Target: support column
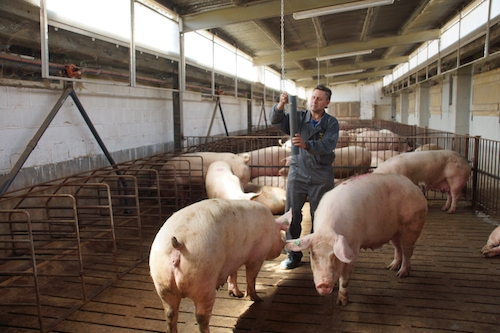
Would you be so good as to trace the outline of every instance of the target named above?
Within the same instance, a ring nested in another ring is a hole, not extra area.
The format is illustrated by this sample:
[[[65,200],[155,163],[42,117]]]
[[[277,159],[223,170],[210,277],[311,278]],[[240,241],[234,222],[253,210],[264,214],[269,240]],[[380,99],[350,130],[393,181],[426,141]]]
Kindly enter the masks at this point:
[[[465,66],[457,70],[456,83],[456,103],[453,103],[456,105],[455,114],[455,126],[454,133],[461,134],[469,134],[470,116],[471,112],[471,108],[472,80],[472,70],[473,66]]]
[[[408,120],[409,100],[409,95],[407,91],[403,91],[400,96],[400,103],[401,121],[399,121],[403,124],[408,124]]]
[[[417,114],[418,119],[418,123],[420,127],[429,127],[429,117],[430,111],[429,113],[430,103],[430,88],[428,82],[424,82],[418,86],[416,93],[415,107],[415,111]]]

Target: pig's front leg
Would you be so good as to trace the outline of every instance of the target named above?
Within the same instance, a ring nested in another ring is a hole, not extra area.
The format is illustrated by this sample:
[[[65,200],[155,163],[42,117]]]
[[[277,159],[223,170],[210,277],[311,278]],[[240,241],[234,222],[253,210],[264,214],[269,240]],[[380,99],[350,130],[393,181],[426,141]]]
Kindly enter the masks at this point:
[[[485,246],[481,249],[481,254],[486,258],[495,256],[500,255],[500,245],[498,245],[494,243],[489,240]]]
[[[484,247],[481,252],[484,257],[491,257],[495,256],[500,255],[500,246],[495,246],[497,247],[492,247],[485,249]]]
[[[492,257],[500,254],[500,226],[497,226],[491,233],[489,236],[487,241],[485,245],[482,249],[481,252],[484,257]]]
[[[227,280],[228,284],[228,291],[230,296],[234,296],[240,298],[244,296],[242,292],[239,290],[237,282],[237,271],[236,271],[229,275],[229,276]]]
[[[353,263],[349,264],[345,264],[342,272],[339,278],[339,289],[338,296],[336,302],[337,305],[346,306],[348,303],[348,286],[350,278],[352,272],[354,267]]]

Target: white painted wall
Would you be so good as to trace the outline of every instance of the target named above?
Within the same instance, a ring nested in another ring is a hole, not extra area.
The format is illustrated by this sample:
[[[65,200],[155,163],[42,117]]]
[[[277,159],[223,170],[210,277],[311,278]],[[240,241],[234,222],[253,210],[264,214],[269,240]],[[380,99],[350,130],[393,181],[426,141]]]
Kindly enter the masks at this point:
[[[375,115],[375,105],[391,105],[391,97],[385,97],[382,92],[382,81],[377,81],[370,84],[342,84],[331,86],[332,94],[331,102],[345,102],[360,101],[360,119],[372,119]],[[308,99],[311,93],[309,92]]]
[[[163,152],[174,143],[172,93],[166,90],[83,83],[74,86],[79,99],[106,147],[117,163]],[[25,88],[7,86],[0,86],[0,175],[9,173],[62,94],[63,89]],[[68,97],[44,134],[31,153],[23,168],[35,167],[103,155],[102,151],[85,122],[71,97]],[[184,136],[206,136],[211,119],[214,112],[215,101],[203,99],[199,93],[184,93]],[[221,96],[221,105],[229,133],[247,129],[247,100],[233,97]],[[210,135],[226,135],[220,111],[217,107]],[[261,113],[261,106],[255,103],[252,106],[252,124],[257,126]],[[271,105],[266,105],[267,118]],[[261,118],[261,125],[265,124]],[[78,172],[87,170],[74,170]]]
[[[173,129],[171,93],[167,91],[106,85],[87,84],[79,85],[75,89],[79,99],[106,147],[111,153],[127,150],[134,150],[141,147],[160,145],[173,140]],[[9,172],[17,161],[62,94],[62,90],[54,90],[0,86],[0,174]],[[102,151],[82,117],[72,98],[68,97],[33,150],[23,167],[30,167],[54,163],[96,155],[103,155]]]
[[[229,96],[220,96],[220,105],[224,117],[224,121],[219,108],[216,104],[215,100],[204,98],[198,93],[184,93],[184,136],[190,136],[225,135],[226,133],[224,126],[225,121],[228,133],[236,132],[247,129],[247,103],[246,99],[241,99]],[[253,102],[252,109],[252,125],[258,124],[261,107]],[[213,116],[213,121],[210,133],[208,132]],[[266,117],[268,117],[270,106],[266,110]],[[263,119],[260,124],[264,125]]]
[[[83,83],[77,83],[75,88],[79,98],[110,153],[118,163],[156,154],[173,149],[173,116],[172,93],[166,90]],[[71,174],[92,169],[103,163],[103,154],[72,100],[69,96],[23,167],[32,168],[36,173],[23,176],[25,183],[35,183],[54,178],[52,174],[61,177],[66,175],[59,172],[57,165],[63,163],[63,169]],[[62,94],[64,88],[54,89],[27,87],[16,87],[1,85],[0,90],[0,179],[11,171],[43,122]],[[500,69],[475,77],[471,90],[472,113],[460,115],[460,122],[469,121],[470,135],[478,135],[483,138],[500,141],[500,124],[499,119],[500,97],[498,86],[500,79]],[[399,111],[396,120],[411,125],[419,125],[422,120],[418,118],[421,113],[412,109],[412,93],[399,92],[394,96],[383,97],[382,92],[382,81],[371,84],[337,85],[332,87],[332,102],[360,101],[361,119],[372,119],[376,105],[390,105],[393,99],[399,105],[395,109]],[[185,92],[183,98],[184,136],[206,136],[215,109],[215,116],[210,135],[226,135],[220,112],[213,100],[204,98],[198,93]],[[455,133],[457,113],[453,97],[450,104],[450,85],[453,75],[446,75],[442,84],[441,113],[433,109],[432,115],[427,113],[429,128]],[[247,100],[228,96],[221,96],[221,104],[228,132],[232,133],[247,129]],[[262,115],[260,103],[252,102],[252,125],[257,125]],[[266,103],[265,112],[268,117],[272,103]],[[456,97],[456,83],[451,91]]]

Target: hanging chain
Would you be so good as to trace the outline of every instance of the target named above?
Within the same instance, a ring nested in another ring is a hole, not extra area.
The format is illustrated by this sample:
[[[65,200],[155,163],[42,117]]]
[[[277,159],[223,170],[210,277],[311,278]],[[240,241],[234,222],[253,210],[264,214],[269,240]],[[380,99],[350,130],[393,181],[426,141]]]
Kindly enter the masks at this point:
[[[317,66],[318,70],[317,77],[317,83],[319,86],[320,80],[320,61],[317,60]],[[317,34],[317,57],[319,58],[320,41],[320,37],[318,33]],[[328,83],[328,79],[327,77],[327,81]]]
[[[282,91],[286,91],[285,74],[284,52],[284,23],[284,0],[281,0],[281,15],[280,19],[281,19],[280,23],[281,31],[281,87]]]

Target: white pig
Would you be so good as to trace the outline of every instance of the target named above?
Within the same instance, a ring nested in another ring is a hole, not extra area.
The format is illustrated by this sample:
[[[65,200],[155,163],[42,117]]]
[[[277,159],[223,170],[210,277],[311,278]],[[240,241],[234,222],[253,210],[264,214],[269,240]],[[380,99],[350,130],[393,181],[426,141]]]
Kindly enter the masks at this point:
[[[371,130],[357,134],[356,139],[357,145],[363,146],[371,151],[382,150],[394,150],[404,152],[411,150],[406,139],[392,132],[385,130],[377,131]]]
[[[268,207],[273,214],[283,214],[285,210],[286,202],[286,190],[279,187],[263,185],[254,184],[250,181],[245,188],[245,192],[254,193],[261,193],[252,199],[252,200],[260,203]]]
[[[254,178],[251,179],[251,183],[257,185],[269,186],[278,187],[282,189],[286,190],[287,186],[287,176],[283,176],[281,175],[279,176],[261,176]]]
[[[240,180],[242,186],[244,186],[250,181],[250,170],[248,164],[250,158],[248,154],[239,154],[220,152],[198,152],[196,153],[186,153],[173,157],[166,162],[163,167],[164,171],[169,172],[176,176],[176,184],[187,184],[195,182],[202,183],[204,182],[208,168],[213,161],[225,161],[230,164],[233,172]]]
[[[339,280],[339,291],[336,304],[344,306],[348,304],[348,283],[360,249],[376,249],[391,241],[395,249],[394,260],[386,267],[393,270],[398,269],[397,277],[409,276],[411,258],[415,244],[422,230],[428,211],[427,201],[421,190],[407,178],[401,175],[379,174],[365,174],[345,181],[325,194],[321,200],[314,216],[314,232],[302,238],[287,241],[286,250],[301,251],[310,247],[311,263],[316,289],[320,295],[330,294]]]
[[[280,255],[285,243],[281,236],[281,230],[288,229],[291,213],[290,211],[275,220],[269,209],[259,203],[243,200],[208,199],[193,204],[174,213],[164,224],[157,234],[152,244],[149,261],[151,274],[155,287],[164,307],[168,333],[176,333],[181,298],[189,298],[194,302],[196,319],[201,333],[210,333],[209,324],[217,291],[227,280],[230,295],[243,296],[237,285],[237,271],[242,265],[246,266],[247,295],[254,301],[260,300],[255,289],[256,278],[264,261],[276,258]]]
[[[482,248],[481,253],[484,257],[492,257],[498,255],[500,255],[500,226],[497,226],[491,233],[484,247]]]
[[[368,173],[372,158],[369,150],[363,147],[357,146],[347,146],[349,147],[334,148],[335,158],[332,164],[334,172],[334,176],[336,179],[343,178],[347,178],[355,174],[359,174]],[[289,167],[291,160],[291,156],[284,159],[285,167],[279,170],[279,175],[284,176],[288,175]]]
[[[415,149],[415,151],[435,150],[442,150],[444,149],[436,144],[431,143],[429,144],[425,144]]]
[[[282,146],[270,146],[264,148],[253,150],[242,154],[248,154],[250,158],[248,164],[250,168],[251,174],[251,178],[262,176],[277,176],[278,172],[282,165],[284,165],[283,159],[291,155],[291,149],[288,149]]]
[[[447,194],[447,201],[441,210],[448,210],[448,213],[453,213],[456,209],[457,203],[460,196],[460,192],[467,183],[470,176],[471,169],[466,159],[456,152],[449,150],[433,150],[429,151],[419,151],[397,155],[380,164],[373,172],[376,173],[396,173],[408,177],[411,181],[420,186],[425,190],[439,190]]]
[[[205,181],[205,186],[208,198],[210,199],[215,198],[219,198],[233,200],[250,200],[258,196],[261,194],[252,192],[246,193],[244,192],[241,186],[240,179],[232,173],[230,164],[224,161],[213,161],[208,168]]]

